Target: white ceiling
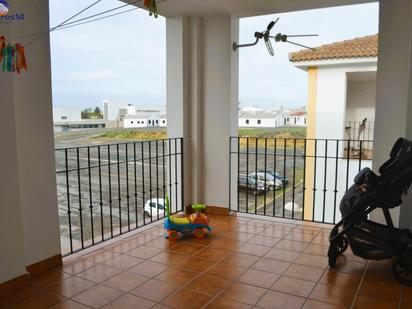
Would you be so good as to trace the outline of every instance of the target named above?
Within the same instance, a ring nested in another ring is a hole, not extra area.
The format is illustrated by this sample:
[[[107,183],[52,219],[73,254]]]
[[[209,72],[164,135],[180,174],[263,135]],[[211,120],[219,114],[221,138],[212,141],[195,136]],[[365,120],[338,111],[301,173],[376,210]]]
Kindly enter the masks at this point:
[[[347,78],[348,82],[371,82],[376,81],[377,72],[375,71],[371,71],[369,72],[351,72],[347,74]]]
[[[212,15],[226,13],[238,17],[246,17],[291,11],[295,11],[328,7],[335,6],[357,4],[371,2],[377,2],[369,0],[158,0],[158,6],[160,14],[164,16],[175,16],[179,15],[202,16]],[[133,2],[133,0],[122,0],[125,2]]]

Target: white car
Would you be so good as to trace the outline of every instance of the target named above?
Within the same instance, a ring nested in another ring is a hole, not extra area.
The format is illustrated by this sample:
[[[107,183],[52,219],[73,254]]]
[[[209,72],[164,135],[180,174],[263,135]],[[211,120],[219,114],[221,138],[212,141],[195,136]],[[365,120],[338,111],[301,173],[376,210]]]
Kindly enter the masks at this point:
[[[157,217],[159,213],[159,218],[163,218],[165,213],[165,199],[161,198],[153,198],[146,201],[144,209],[144,214],[146,217],[150,217],[157,218]]]

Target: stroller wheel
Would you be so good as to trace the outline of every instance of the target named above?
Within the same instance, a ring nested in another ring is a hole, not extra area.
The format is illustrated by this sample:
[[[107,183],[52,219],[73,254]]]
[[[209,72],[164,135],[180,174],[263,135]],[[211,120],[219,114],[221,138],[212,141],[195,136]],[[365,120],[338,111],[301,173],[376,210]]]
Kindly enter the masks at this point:
[[[330,267],[334,267],[336,265],[336,261],[338,256],[338,252],[336,251],[336,247],[334,243],[332,241],[329,247],[328,254],[328,259],[329,265]]]
[[[412,286],[412,253],[410,252],[405,252],[393,258],[392,267],[393,274],[398,281],[403,284],[407,286]]]
[[[343,254],[346,250],[348,247],[348,241],[346,237],[342,237],[337,240],[337,250],[339,255]]]

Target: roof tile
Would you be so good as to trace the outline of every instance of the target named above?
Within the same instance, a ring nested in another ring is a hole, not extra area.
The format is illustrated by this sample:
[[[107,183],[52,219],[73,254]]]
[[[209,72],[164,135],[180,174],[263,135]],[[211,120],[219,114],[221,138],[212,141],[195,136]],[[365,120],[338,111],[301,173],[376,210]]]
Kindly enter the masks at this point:
[[[356,58],[377,57],[378,53],[378,34],[361,37],[350,40],[347,40],[324,45],[318,47],[314,50],[308,50],[308,49],[295,52],[289,54],[289,59],[291,62],[308,61],[318,60],[335,59]]]

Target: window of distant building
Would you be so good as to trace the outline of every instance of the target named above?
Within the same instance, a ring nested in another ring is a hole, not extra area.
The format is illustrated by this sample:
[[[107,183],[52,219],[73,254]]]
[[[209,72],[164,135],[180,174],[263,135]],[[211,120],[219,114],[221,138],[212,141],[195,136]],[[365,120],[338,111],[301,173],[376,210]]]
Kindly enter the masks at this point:
[[[257,124],[261,124],[261,120],[259,120],[261,119],[257,120]]]
[[[149,120],[148,123],[151,124],[151,120]]]
[[[297,122],[297,118],[295,116],[294,120],[294,124],[298,123]]]
[[[131,121],[131,125],[132,124],[135,122]]]
[[[67,120],[69,118],[66,116],[61,116],[61,120]]]
[[[159,122],[159,120],[156,120],[156,124],[160,123]]]
[[[246,119],[246,124],[249,124],[249,119]]]
[[[165,124],[165,120],[163,120],[162,123]]]
[[[304,123],[306,126],[307,121],[306,117],[305,119],[304,117]]]

